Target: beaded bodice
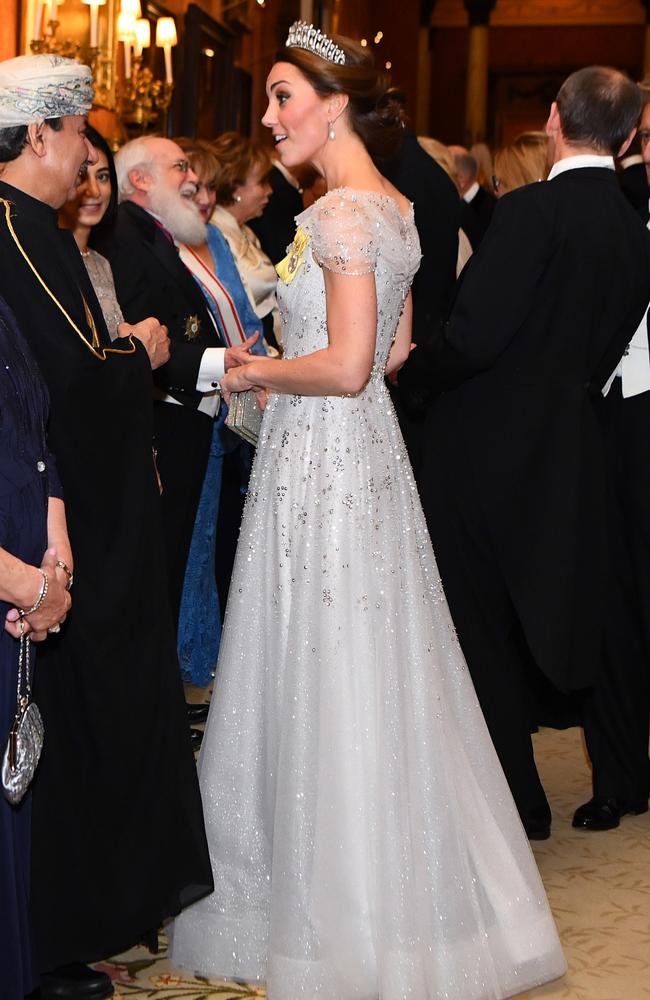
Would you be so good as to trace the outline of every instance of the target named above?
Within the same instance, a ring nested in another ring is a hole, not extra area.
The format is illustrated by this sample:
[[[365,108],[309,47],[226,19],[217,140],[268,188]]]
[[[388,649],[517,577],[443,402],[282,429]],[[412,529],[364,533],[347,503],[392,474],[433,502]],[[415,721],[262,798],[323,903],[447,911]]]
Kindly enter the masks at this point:
[[[397,203],[391,198],[375,192],[339,188],[333,190],[296,218],[299,228],[292,259],[283,279],[278,282],[278,297],[282,320],[285,357],[294,357],[320,350],[327,345],[326,303],[322,267],[342,274],[357,275],[374,272],[377,297],[377,335],[373,376],[382,378],[386,361],[406,296],[420,260],[420,248],[412,210],[405,216],[401,215]]]

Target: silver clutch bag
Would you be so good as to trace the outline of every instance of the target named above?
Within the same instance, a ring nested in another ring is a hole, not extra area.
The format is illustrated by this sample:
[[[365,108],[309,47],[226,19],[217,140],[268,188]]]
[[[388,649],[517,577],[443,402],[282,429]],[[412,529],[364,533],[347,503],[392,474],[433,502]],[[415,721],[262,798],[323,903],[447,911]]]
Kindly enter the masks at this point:
[[[257,445],[263,414],[253,390],[239,392],[232,393],[230,401],[228,414],[225,421],[226,426],[254,446]]]
[[[30,699],[31,694],[30,671],[30,639],[21,633],[19,659],[16,715],[9,733],[7,744],[3,758],[0,780],[5,798],[13,805],[18,804],[24,796],[32,780],[41,755],[44,737],[44,725],[38,708]],[[23,690],[23,667],[25,676],[24,692]]]

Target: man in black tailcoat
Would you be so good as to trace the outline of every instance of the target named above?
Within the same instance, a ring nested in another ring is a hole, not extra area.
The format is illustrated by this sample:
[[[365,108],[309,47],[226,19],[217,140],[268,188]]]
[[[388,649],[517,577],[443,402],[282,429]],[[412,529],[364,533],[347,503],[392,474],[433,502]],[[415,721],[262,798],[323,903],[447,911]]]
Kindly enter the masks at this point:
[[[477,250],[485,234],[490,223],[497,199],[494,195],[484,189],[478,182],[478,164],[474,156],[464,147],[451,145],[449,149],[454,157],[458,182],[461,194],[461,224],[470,241],[473,251]]]
[[[466,269],[448,322],[417,350],[422,375],[443,391],[430,411],[422,485],[423,502],[447,597],[490,732],[529,837],[540,839],[549,836],[551,815],[533,757],[528,706],[528,671],[539,668],[561,691],[584,689],[593,683],[600,659],[607,584],[604,445],[594,402],[647,309],[650,282],[650,235],[621,193],[613,167],[634,134],[641,102],[634,84],[612,68],[590,67],[572,74],[561,88],[546,125],[554,162],[548,182],[518,189],[500,200],[482,245]]]
[[[414,344],[419,344],[428,337],[431,329],[447,315],[456,278],[461,207],[460,197],[454,184],[444,170],[420,145],[414,133],[405,128],[401,146],[395,156],[378,164],[383,174],[413,203],[415,222],[420,240],[422,259],[412,287],[413,307],[412,335]],[[419,477],[424,439],[425,404],[427,389],[421,386],[414,365],[415,351],[399,373],[397,383],[390,388],[415,476]]]
[[[618,827],[622,815],[646,813],[650,791],[650,764],[648,749],[650,723],[650,496],[650,464],[648,460],[648,431],[650,427],[650,355],[648,339],[648,318],[646,313],[604,389],[599,409],[604,430],[608,480],[608,506],[612,576],[606,617],[603,662],[598,684],[588,693],[582,710],[586,744],[591,758],[593,798],[575,811],[573,826],[598,831]],[[650,89],[641,84],[640,91],[644,103],[639,128],[640,145],[645,167],[650,174]],[[647,178],[645,219],[647,219]]]
[[[220,407],[219,379],[246,352],[255,339],[251,338],[239,347],[227,347],[195,280],[179,258],[176,241],[198,246],[206,241],[206,226],[191,198],[198,180],[181,148],[171,140],[158,137],[142,137],[123,145],[116,157],[120,204],[114,233],[104,251],[111,262],[119,301],[126,319],[132,321],[146,315],[154,315],[168,327],[171,344],[171,359],[154,374],[154,417],[158,467],[163,488],[162,500],[170,595],[174,622],[178,621],[187,559],[212,436],[214,418]]]

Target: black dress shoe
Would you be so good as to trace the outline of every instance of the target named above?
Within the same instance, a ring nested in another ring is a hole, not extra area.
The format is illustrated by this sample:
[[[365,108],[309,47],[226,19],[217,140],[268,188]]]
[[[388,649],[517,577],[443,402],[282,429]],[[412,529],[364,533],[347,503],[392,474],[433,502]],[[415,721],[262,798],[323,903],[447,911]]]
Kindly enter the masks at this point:
[[[192,750],[195,752],[199,750],[201,746],[203,737],[203,731],[196,729],[190,729],[190,735]]]
[[[190,725],[200,724],[206,722],[209,710],[209,704],[202,703],[196,704],[186,703],[187,715]]]
[[[110,977],[106,974],[81,963],[73,963],[59,967],[41,976],[40,1000],[103,1000],[113,995],[114,989]]]
[[[626,803],[615,798],[595,797],[575,810],[572,822],[574,828],[596,831],[603,831],[618,828],[621,817],[628,814],[639,815],[648,811],[648,800],[635,803]]]
[[[524,826],[526,834],[529,840],[534,841],[542,841],[550,838],[551,830],[551,826],[550,822],[526,822]]]

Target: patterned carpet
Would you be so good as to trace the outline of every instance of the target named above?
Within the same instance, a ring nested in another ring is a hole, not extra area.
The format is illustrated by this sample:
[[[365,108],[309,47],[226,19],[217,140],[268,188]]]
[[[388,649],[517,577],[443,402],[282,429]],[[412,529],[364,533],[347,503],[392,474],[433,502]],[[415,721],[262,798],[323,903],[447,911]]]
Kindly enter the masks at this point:
[[[571,830],[570,822],[574,807],[590,797],[589,773],[578,729],[561,732],[543,730],[536,738],[536,752],[542,778],[555,815],[552,839],[533,846],[569,963],[569,974],[562,980],[522,995],[519,1000],[643,1000],[650,997],[650,814],[625,818],[617,831],[590,833]],[[244,985],[207,980],[173,968],[164,955],[164,938],[160,939],[163,950],[156,957],[139,948],[100,966],[114,979],[116,1000],[207,1000],[264,997],[264,989]]]

